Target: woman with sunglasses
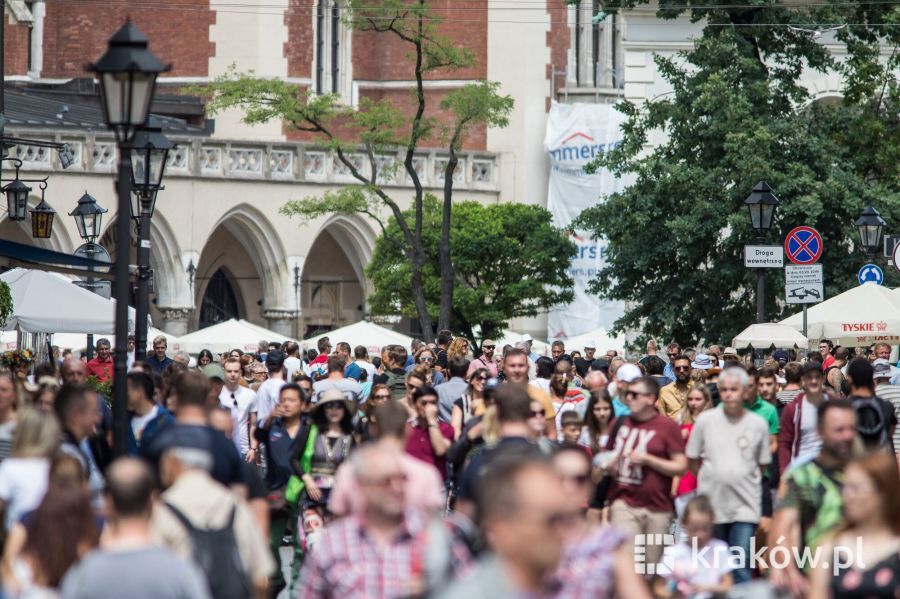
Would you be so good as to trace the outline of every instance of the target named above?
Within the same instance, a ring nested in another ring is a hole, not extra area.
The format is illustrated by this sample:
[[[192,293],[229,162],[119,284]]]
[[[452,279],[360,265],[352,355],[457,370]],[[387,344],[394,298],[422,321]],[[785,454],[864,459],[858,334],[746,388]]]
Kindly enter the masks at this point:
[[[372,430],[372,416],[376,408],[387,403],[391,398],[391,391],[387,384],[376,384],[372,386],[371,392],[367,400],[363,405],[362,414],[356,426],[355,434],[358,442],[363,443],[374,441],[375,437]]]
[[[489,377],[489,371],[485,368],[479,368],[472,373],[468,380],[469,384],[465,393],[454,402],[451,414],[451,421],[454,431],[454,440],[458,440],[465,424],[474,416],[481,416],[485,409],[484,390],[485,384]]]
[[[470,346],[468,340],[463,337],[456,337],[450,344],[447,350],[447,356],[448,362],[453,359],[458,358],[470,359]]]
[[[427,347],[421,347],[414,355],[414,363],[406,370],[410,371],[414,368],[423,367],[427,369],[428,375],[427,381],[429,385],[435,386],[444,382],[443,374],[434,369],[437,360],[435,351]]]

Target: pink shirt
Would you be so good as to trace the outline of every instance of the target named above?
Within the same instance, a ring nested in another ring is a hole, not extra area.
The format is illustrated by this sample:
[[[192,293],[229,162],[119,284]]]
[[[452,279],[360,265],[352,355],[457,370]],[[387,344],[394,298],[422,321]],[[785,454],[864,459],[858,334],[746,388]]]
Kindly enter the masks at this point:
[[[407,509],[434,511],[444,508],[445,498],[443,492],[444,486],[440,476],[434,467],[404,453],[400,455],[401,465],[406,476],[405,499]],[[363,501],[352,464],[344,463],[337,469],[334,485],[330,493],[328,507],[329,511],[337,516],[350,515],[360,515],[364,508]]]
[[[467,378],[473,374],[477,369],[486,368],[490,371],[490,377],[495,378],[498,376],[498,369],[496,364],[492,361],[487,361],[482,356],[471,361],[467,373]]]

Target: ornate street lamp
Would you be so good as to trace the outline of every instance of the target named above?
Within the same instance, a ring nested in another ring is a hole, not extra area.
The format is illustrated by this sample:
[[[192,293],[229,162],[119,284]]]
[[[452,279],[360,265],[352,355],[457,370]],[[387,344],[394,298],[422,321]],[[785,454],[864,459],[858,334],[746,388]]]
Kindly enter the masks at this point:
[[[87,243],[94,243],[100,232],[102,219],[102,215],[108,212],[108,210],[100,206],[94,197],[86,192],[78,201],[78,205],[69,215],[74,217],[80,237]]]
[[[130,145],[135,131],[146,125],[158,75],[171,67],[164,64],[148,48],[148,38],[129,21],[109,40],[108,49],[100,59],[89,67],[99,80],[100,98],[106,123],[115,133],[118,142],[119,160],[116,186],[118,199],[116,233],[118,247],[114,268],[114,296],[116,300],[113,390],[113,420],[114,454],[121,457],[127,452],[128,422],[126,387],[126,371],[128,320],[129,276],[128,261],[131,232],[126,214],[130,211],[131,179],[129,172],[131,168]]]
[[[752,226],[757,234],[757,241],[761,243],[765,242],[765,237],[773,222],[775,210],[780,203],[770,187],[765,181],[759,181],[744,202],[748,206]],[[764,309],[765,299],[765,268],[757,268],[757,323],[765,322],[765,313]]]
[[[95,63],[89,66],[89,70],[97,74],[99,82],[101,102],[105,120],[108,126],[114,130],[120,143],[129,140],[136,129],[145,125],[149,115],[150,106],[154,93],[157,76],[162,72],[168,71],[171,67],[161,62],[148,48],[148,39],[130,20],[110,39],[107,52]]]
[[[857,228],[861,245],[866,253],[874,257],[881,246],[883,231],[886,223],[877,210],[871,206],[867,206],[854,223]]]
[[[20,221],[25,220],[26,216],[27,202],[28,196],[31,190],[23,181],[19,180],[17,176],[14,180],[3,187],[2,191],[6,194],[8,207],[8,219],[14,221]]]
[[[764,237],[771,226],[773,221],[775,209],[780,203],[777,197],[773,194],[771,189],[766,182],[760,181],[753,189],[750,195],[746,198],[745,203],[749,209],[752,227],[757,233],[758,237]]]
[[[47,184],[41,182],[41,200],[39,204],[31,210],[32,230],[32,238],[38,238],[47,239],[51,237],[53,223],[56,212],[44,199],[44,194]]]

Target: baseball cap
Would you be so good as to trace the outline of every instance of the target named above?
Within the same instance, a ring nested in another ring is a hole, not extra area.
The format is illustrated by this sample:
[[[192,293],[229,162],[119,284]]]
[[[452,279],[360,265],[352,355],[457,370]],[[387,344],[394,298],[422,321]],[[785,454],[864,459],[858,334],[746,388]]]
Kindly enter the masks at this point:
[[[286,358],[285,352],[276,349],[270,351],[267,353],[265,363],[267,367],[273,367],[277,368],[281,366]]]
[[[787,362],[789,358],[788,352],[784,350],[776,350],[772,355],[773,359],[780,362],[782,361]]]
[[[609,368],[609,362],[605,359],[599,358],[592,361],[590,365],[590,370],[604,370]]]
[[[615,374],[617,380],[629,383],[642,376],[643,375],[639,367],[632,363],[625,363],[619,367]]]
[[[209,379],[218,379],[224,382],[225,380],[225,373],[223,368],[221,365],[214,363],[210,363],[200,369]]]
[[[521,336],[521,341],[527,343],[527,342],[531,342],[534,340],[533,339],[529,334],[525,334]]]

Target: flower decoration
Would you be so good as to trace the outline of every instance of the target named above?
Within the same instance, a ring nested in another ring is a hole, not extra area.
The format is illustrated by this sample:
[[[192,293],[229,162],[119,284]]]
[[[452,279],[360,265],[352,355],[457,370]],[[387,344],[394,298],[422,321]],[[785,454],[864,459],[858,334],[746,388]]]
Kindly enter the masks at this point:
[[[0,354],[0,365],[9,370],[12,370],[19,367],[29,367],[34,361],[34,353],[28,349],[18,349],[6,351]]]

